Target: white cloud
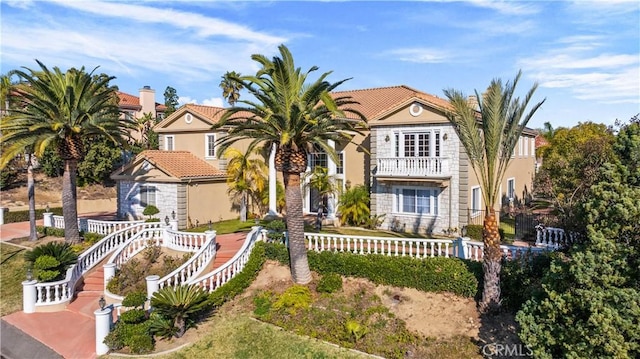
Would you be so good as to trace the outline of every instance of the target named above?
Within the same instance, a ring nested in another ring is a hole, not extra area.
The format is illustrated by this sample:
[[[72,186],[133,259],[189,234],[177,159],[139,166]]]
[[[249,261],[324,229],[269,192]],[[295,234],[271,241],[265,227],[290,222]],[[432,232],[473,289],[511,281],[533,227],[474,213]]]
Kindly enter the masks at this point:
[[[470,3],[475,6],[480,7],[491,9],[496,11],[502,14],[509,15],[530,15],[538,13],[540,11],[539,7],[529,2],[528,3],[511,1],[482,0],[469,0],[469,4]]]
[[[8,5],[15,8],[24,9],[28,9],[32,6],[34,1],[30,0],[6,0],[7,5]]]
[[[201,102],[199,102],[195,99],[188,96],[180,96],[178,101],[180,105],[181,106],[185,104],[198,104],[208,106],[220,107],[224,107],[224,99],[215,97],[212,97],[208,99],[205,99]]]
[[[389,51],[385,53],[390,56],[396,57],[397,60],[408,62],[423,63],[441,63],[450,60],[450,55],[445,51],[437,49],[427,48],[400,48]]]
[[[187,104],[197,104],[197,100],[187,96],[179,96],[178,101],[178,102],[180,106]]]

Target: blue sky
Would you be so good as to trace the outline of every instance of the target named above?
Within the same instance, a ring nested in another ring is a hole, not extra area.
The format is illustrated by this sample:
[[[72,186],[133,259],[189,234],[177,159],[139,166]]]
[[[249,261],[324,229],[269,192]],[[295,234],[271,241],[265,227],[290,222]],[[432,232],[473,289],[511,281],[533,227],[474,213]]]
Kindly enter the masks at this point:
[[[99,71],[116,77],[115,83],[122,91],[135,94],[144,84],[156,89],[156,100],[162,103],[165,87],[173,86],[183,102],[223,106],[219,80],[226,70],[249,74],[258,70],[250,54],[276,55],[278,44],[286,44],[303,70],[317,64],[321,72],[334,71],[329,80],[352,78],[340,90],[405,85],[442,97],[444,88],[455,88],[467,94],[483,90],[493,78],[512,79],[520,68],[523,73],[518,92],[523,95],[536,81],[540,85],[533,100],[547,100],[528,126],[538,129],[547,120],[557,127],[588,121],[612,124],[616,118],[625,121],[640,111],[640,1],[473,1],[459,2],[437,1],[408,2],[292,1],[249,2],[229,1],[204,2],[170,1],[107,2],[89,1],[1,1],[1,73],[23,66],[37,68],[36,57],[50,67],[100,67]]]

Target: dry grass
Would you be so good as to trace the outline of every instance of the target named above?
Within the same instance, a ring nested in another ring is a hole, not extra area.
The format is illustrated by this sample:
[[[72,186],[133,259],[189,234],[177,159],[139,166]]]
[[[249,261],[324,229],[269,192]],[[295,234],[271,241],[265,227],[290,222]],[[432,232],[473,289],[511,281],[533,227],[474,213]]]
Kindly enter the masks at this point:
[[[24,258],[25,249],[13,246],[5,243],[0,243],[0,250],[1,257],[0,268],[0,317],[18,311],[22,309],[22,282],[26,277],[26,264]]]

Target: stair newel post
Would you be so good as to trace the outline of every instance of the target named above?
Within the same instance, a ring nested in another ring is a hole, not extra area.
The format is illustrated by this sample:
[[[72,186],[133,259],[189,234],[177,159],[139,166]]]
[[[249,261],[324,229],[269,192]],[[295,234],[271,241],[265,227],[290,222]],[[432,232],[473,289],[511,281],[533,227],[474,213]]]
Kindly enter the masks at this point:
[[[23,313],[35,313],[36,309],[36,305],[37,291],[36,287],[37,281],[33,279],[28,278],[28,279],[22,282],[23,290]]]
[[[101,298],[100,302],[100,308],[94,311],[96,328],[96,342],[96,354],[101,355],[108,354],[109,348],[104,342],[104,340],[109,333],[111,328],[112,320],[112,306],[105,306],[105,302],[103,298]]]
[[[160,276],[156,275],[151,275],[146,277],[147,297],[149,301],[150,301],[154,293],[158,291],[159,289],[159,282]],[[151,305],[148,306],[151,307]]]
[[[104,274],[104,288],[107,288],[107,285],[110,279],[115,276],[116,267],[116,263],[108,263],[104,265],[103,264]]]

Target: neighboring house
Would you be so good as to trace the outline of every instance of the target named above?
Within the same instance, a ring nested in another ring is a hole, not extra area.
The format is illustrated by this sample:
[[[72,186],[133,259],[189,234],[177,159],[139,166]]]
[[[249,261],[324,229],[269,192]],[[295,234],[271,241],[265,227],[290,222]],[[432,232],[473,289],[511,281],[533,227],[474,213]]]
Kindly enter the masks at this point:
[[[123,117],[126,117],[132,119],[140,119],[146,114],[150,113],[153,119],[159,121],[163,119],[166,106],[155,101],[155,91],[149,86],[144,86],[139,91],[139,97],[119,91],[117,92],[119,99],[119,107]],[[135,141],[140,139],[140,131],[135,131],[130,134]]]
[[[335,96],[350,96],[359,103],[356,108],[368,118],[368,127],[363,135],[356,135],[351,143],[333,143],[339,159],[336,163],[320,150],[309,155],[308,172],[316,166],[326,167],[340,189],[361,184],[370,187],[372,215],[385,215],[382,228],[427,233],[459,232],[462,227],[470,223],[482,223],[484,208],[480,187],[457,135],[445,115],[449,105],[447,100],[421,92],[405,86],[335,92]],[[210,129],[221,118],[225,108],[188,104],[183,106],[155,126],[154,131],[159,134],[160,152],[174,153],[172,158],[189,155],[190,162],[197,158],[206,176],[207,190],[198,197],[190,197],[189,206],[176,202],[163,204],[163,216],[171,208],[178,208],[179,227],[186,227],[188,217],[201,223],[211,220],[237,218],[238,214],[232,209],[224,177],[226,161],[218,157],[216,142],[225,132]],[[501,187],[501,204],[496,210],[521,203],[530,193],[535,167],[535,132],[526,128],[517,146]],[[119,199],[118,212],[141,217],[142,207],[132,207],[131,198],[139,198],[141,186],[150,179],[145,174],[136,174],[134,167],[143,165],[145,151],[131,165],[111,176],[119,182]],[[317,192],[304,185],[304,209],[306,213],[316,213],[320,200]],[[189,178],[167,173],[173,183],[182,185],[184,193],[195,193],[194,186],[204,187],[202,182]],[[334,217],[336,210],[336,197],[323,204],[328,208],[328,218]],[[271,183],[275,183],[275,169],[271,159],[270,172]],[[233,146],[242,151],[246,150],[246,142],[238,142]],[[165,191],[161,188],[155,191],[157,199]],[[195,202],[201,202],[197,215]]]

